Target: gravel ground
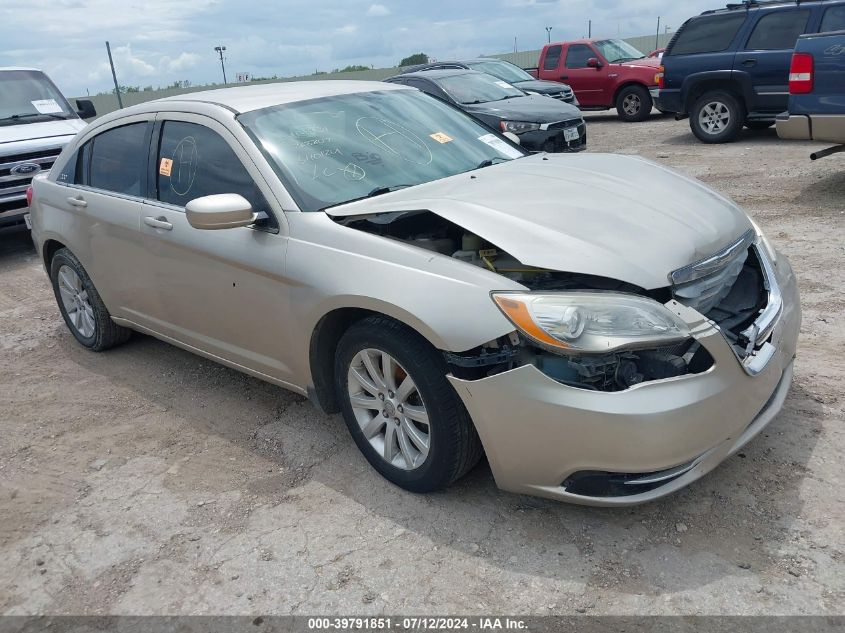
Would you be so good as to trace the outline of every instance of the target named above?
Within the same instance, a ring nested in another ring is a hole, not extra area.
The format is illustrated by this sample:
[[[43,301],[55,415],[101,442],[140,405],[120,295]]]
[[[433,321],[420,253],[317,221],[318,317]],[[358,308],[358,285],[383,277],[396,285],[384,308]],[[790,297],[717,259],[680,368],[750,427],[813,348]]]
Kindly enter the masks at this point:
[[[90,354],[79,347],[63,326],[46,278],[25,232],[0,239],[0,614],[502,613],[521,614],[842,614],[845,595],[843,548],[843,391],[845,340],[842,261],[845,256],[845,163],[838,156],[810,163],[811,144],[779,142],[773,131],[749,133],[730,146],[704,146],[694,141],[685,122],[662,118],[627,126],[606,115],[589,115],[590,151],[639,153],[690,174],[733,197],[764,225],[772,241],[790,257],[800,279],[805,313],[795,383],[782,415],[740,454],[686,490],[660,502],[625,510],[581,508],[499,492],[484,463],[446,493],[415,497],[388,484],[369,467],[353,445],[340,418],[320,415],[303,399],[141,335],[105,355]]]

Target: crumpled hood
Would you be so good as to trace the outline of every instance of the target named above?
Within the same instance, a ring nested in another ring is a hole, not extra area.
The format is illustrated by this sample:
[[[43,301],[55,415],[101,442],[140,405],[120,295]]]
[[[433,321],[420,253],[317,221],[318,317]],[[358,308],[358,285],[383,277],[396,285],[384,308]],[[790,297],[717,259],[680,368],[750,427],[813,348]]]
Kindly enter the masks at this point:
[[[75,135],[88,124],[79,118],[64,120],[53,120],[44,122],[28,123],[22,123],[0,126],[0,147],[4,143]]]
[[[728,199],[692,179],[640,157],[596,154],[562,155],[536,155],[338,207],[327,211],[333,218],[418,210],[428,210],[496,245],[526,265],[558,271],[596,275],[631,283],[648,290],[669,286],[669,273],[714,254],[753,227],[747,215]]]
[[[581,111],[575,106],[541,95],[527,95],[488,103],[463,105],[462,108],[471,114],[486,115],[508,120],[537,123],[550,123],[566,121],[582,117]]]

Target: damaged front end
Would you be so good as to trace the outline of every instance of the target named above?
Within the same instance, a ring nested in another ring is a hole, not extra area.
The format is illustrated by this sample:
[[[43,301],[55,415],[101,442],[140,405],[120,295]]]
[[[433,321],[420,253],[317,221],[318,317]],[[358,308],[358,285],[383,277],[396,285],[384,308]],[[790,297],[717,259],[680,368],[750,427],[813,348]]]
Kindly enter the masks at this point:
[[[755,236],[751,231],[722,253],[692,267],[672,274],[669,286],[648,290],[622,281],[584,274],[553,271],[526,265],[496,245],[431,212],[411,211],[347,218],[341,221],[346,226],[446,256],[502,276],[523,286],[533,295],[595,296],[604,293],[609,297],[626,301],[633,297],[664,306],[673,301],[694,309],[718,326],[740,359],[754,354],[764,341],[755,338],[753,346],[748,336],[750,328],[766,306],[769,298],[763,261],[753,244]],[[534,336],[504,311],[518,327],[511,335],[461,353],[446,352],[445,356],[453,375],[464,380],[479,380],[529,364],[561,384],[590,391],[620,392],[645,383],[704,373],[713,367],[714,361],[707,349],[688,333],[653,337],[653,343],[632,339],[586,350],[540,336]]]

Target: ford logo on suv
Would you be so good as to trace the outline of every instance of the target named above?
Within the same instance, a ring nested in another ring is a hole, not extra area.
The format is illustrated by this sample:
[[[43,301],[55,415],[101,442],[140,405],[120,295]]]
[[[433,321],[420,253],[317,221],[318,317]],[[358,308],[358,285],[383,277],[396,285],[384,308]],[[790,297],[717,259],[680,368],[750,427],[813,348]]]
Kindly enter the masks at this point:
[[[21,163],[15,166],[10,170],[10,174],[13,175],[25,176],[34,175],[41,171],[41,166],[35,163],[24,162],[26,163]]]

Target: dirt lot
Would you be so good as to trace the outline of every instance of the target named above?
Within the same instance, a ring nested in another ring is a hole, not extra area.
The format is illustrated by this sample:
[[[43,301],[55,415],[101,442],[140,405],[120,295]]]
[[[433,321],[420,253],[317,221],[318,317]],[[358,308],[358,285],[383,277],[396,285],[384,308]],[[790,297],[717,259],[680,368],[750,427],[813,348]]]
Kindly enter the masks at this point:
[[[732,196],[763,224],[773,242],[791,258],[800,280],[805,313],[795,383],[782,415],[746,450],[685,491],[661,502],[625,511],[581,508],[499,492],[485,464],[447,493],[416,497],[391,486],[370,469],[350,440],[340,417],[324,417],[301,398],[142,336],[107,354],[95,355],[80,349],[62,324],[47,279],[25,233],[0,238],[0,613],[147,614],[344,613],[681,614],[842,614],[845,601],[843,437],[845,315],[845,158],[809,162],[810,144],[780,143],[773,131],[748,133],[734,145],[709,147],[694,142],[686,123],[658,117],[645,124],[625,125],[605,115],[589,117],[591,151],[640,153],[679,169]]]

